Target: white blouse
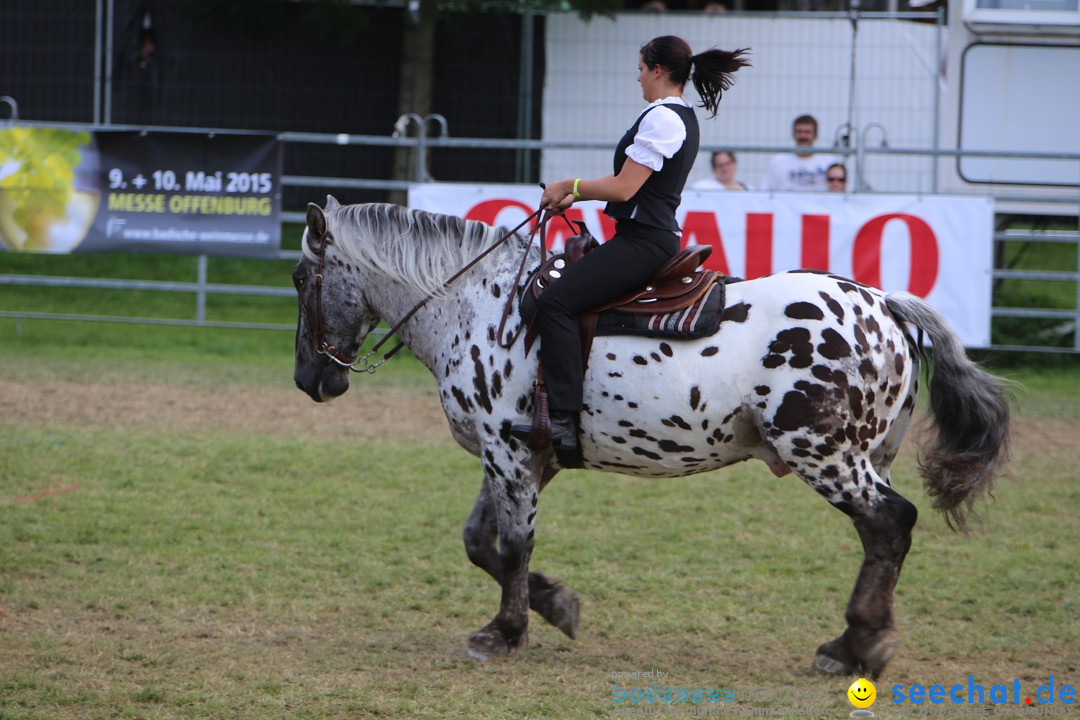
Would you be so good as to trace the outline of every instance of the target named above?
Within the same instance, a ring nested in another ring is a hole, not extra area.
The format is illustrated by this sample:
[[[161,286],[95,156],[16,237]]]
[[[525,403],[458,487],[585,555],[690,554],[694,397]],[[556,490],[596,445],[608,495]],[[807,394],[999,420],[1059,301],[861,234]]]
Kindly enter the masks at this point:
[[[628,146],[625,152],[630,159],[657,172],[662,169],[664,159],[673,157],[682,146],[686,138],[686,129],[682,120],[676,112],[666,107],[658,107],[645,115],[640,124],[632,144]],[[659,105],[670,104],[678,104],[688,107],[692,107],[685,99],[670,96],[653,102],[647,107],[646,111]]]

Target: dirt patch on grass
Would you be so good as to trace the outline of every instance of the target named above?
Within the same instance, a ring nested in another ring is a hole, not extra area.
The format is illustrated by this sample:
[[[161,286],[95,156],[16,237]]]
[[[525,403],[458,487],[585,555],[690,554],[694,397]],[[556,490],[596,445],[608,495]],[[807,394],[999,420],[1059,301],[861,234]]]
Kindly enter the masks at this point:
[[[70,425],[114,430],[227,431],[293,436],[306,435],[384,438],[409,437],[423,432],[428,439],[451,438],[438,398],[432,394],[394,390],[364,391],[362,398],[349,394],[330,403],[315,403],[299,391],[255,390],[230,387],[219,389],[190,388],[165,385],[139,385],[89,384],[64,381],[32,382],[0,380],[0,423],[29,426]]]
[[[1074,419],[1025,417],[1015,420],[1013,444],[1014,454],[1019,452],[1035,457],[1045,454],[1071,453],[1075,452],[1076,439],[1080,428],[1080,420]]]
[[[361,393],[351,392],[331,403],[316,404],[299,391],[274,390],[228,387],[221,389],[181,387],[163,384],[145,384],[130,386],[59,381],[0,381],[0,416],[3,422],[31,426],[70,425],[118,430],[134,429],[188,431],[211,430],[252,432],[270,435],[302,436],[307,435],[383,438],[401,438],[423,433],[430,439],[451,439],[438,398],[432,393],[406,390],[366,389]],[[1033,457],[1072,452],[1080,429],[1080,419],[1021,416],[1014,419],[1014,452]]]

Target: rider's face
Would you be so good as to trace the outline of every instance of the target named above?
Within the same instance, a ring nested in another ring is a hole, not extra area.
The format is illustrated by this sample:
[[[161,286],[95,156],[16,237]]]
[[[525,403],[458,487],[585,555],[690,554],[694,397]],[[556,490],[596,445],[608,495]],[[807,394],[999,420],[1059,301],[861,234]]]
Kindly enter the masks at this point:
[[[639,73],[637,79],[642,88],[643,98],[648,102],[652,102],[659,98],[658,89],[660,86],[660,80],[663,70],[658,66],[649,69],[639,53],[638,69]]]

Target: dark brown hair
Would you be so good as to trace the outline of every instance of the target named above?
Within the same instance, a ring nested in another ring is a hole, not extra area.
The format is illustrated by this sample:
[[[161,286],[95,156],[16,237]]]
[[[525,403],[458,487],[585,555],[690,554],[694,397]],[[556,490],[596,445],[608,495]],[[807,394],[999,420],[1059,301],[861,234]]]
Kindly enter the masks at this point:
[[[818,131],[818,122],[812,115],[806,114],[798,117],[793,121],[792,126],[793,128],[798,125],[812,125],[815,133],[815,135]]]
[[[721,150],[715,151],[711,154],[710,164],[714,166],[718,157],[722,155],[728,155],[733,163],[737,163],[736,157],[734,153],[730,151],[726,150]]]
[[[669,35],[655,38],[644,45],[640,51],[644,65],[650,69],[658,65],[668,72],[672,81],[683,86],[692,75],[692,82],[702,99],[701,107],[710,111],[710,118],[716,115],[723,90],[729,89],[734,81],[733,74],[741,68],[751,65],[745,56],[749,49],[744,48],[733,51],[725,51],[716,48],[694,55],[688,43],[680,37]]]

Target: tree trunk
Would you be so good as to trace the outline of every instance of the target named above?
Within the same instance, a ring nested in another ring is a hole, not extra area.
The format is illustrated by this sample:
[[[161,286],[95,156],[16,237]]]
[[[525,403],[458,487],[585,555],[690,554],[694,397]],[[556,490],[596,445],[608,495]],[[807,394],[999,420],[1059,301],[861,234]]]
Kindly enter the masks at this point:
[[[428,0],[421,0],[418,12],[410,10],[408,2],[403,12],[402,52],[398,99],[398,117],[409,113],[424,118],[431,113],[434,66],[435,22],[435,9]],[[423,180],[416,176],[416,150],[409,147],[399,147],[394,150],[393,180]],[[391,191],[390,202],[406,205],[407,194],[404,190]],[[414,137],[420,130],[413,121],[404,125],[403,133]]]

